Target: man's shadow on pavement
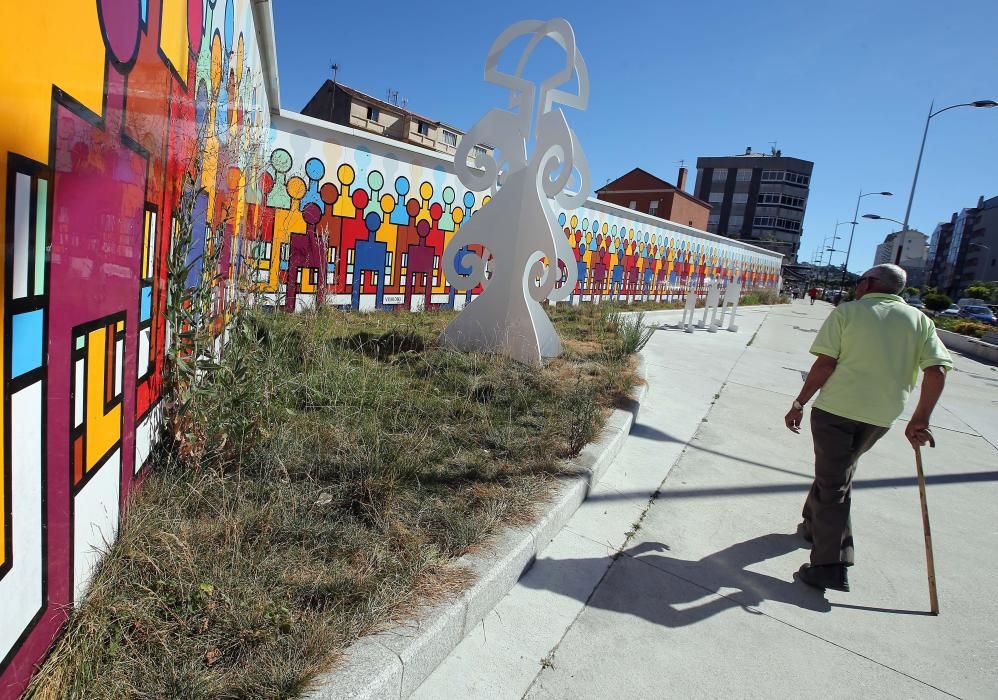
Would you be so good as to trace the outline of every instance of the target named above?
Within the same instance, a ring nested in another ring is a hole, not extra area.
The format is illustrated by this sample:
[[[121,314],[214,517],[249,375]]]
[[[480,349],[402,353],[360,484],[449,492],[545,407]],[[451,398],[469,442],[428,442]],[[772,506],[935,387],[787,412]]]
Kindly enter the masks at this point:
[[[593,568],[606,559],[538,559],[520,583],[529,587],[548,590],[578,599],[592,607],[630,614],[667,627],[679,627],[696,623],[729,609],[742,608],[753,614],[763,614],[753,608],[765,600],[782,602],[817,612],[828,612],[832,607],[820,592],[798,583],[747,570],[751,564],[781,556],[806,546],[799,535],[773,533],[746,540],[697,560],[686,560],[657,554],[670,549],[661,542],[644,542],[622,551],[597,589],[590,597],[592,586],[579,586],[579,579],[592,574]]]

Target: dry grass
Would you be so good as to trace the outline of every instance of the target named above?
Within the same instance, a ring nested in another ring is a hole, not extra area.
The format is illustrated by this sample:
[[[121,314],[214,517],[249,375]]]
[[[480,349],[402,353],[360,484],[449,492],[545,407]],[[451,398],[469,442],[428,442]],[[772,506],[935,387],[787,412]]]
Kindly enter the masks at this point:
[[[171,442],[130,504],[118,537],[94,578],[90,593],[30,688],[29,698],[272,698],[296,696],[357,637],[407,617],[428,600],[453,595],[468,584],[468,573],[453,565],[455,558],[478,547],[504,526],[529,521],[565,469],[565,460],[597,436],[608,409],[628,396],[635,380],[632,364],[604,310],[587,306],[551,311],[567,352],[541,369],[528,368],[497,356],[457,353],[436,347],[434,340],[453,314],[255,314],[236,326],[220,368],[207,374]]]

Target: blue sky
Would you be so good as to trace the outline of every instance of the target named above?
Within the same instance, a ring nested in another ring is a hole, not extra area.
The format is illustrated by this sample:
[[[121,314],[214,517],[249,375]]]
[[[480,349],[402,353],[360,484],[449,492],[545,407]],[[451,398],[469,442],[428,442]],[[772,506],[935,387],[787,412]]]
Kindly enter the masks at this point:
[[[339,81],[383,99],[387,88],[398,90],[411,109],[466,130],[492,106],[506,106],[501,91],[482,82],[482,68],[487,49],[500,30],[518,19],[564,17],[572,24],[590,72],[590,105],[587,112],[565,111],[588,156],[594,188],[638,166],[674,183],[680,158],[693,168],[697,157],[767,150],[774,140],[785,154],[815,161],[800,257],[808,260],[838,220],[850,221],[859,190],[889,190],[895,197],[866,197],[860,210],[902,220],[930,99],[942,106],[980,99],[998,99],[998,3],[993,0],[840,0],[824,3],[773,0],[673,2],[506,1],[485,3],[363,3],[308,0],[279,0],[274,7],[282,107],[298,111],[330,74],[329,63],[339,63]],[[953,109],[932,120],[910,224],[930,235],[937,222],[984,197],[998,195],[998,109]],[[888,223],[867,221],[857,227],[849,268],[858,271],[871,264],[875,246],[894,228]],[[539,76],[556,54],[547,50],[530,63]]]

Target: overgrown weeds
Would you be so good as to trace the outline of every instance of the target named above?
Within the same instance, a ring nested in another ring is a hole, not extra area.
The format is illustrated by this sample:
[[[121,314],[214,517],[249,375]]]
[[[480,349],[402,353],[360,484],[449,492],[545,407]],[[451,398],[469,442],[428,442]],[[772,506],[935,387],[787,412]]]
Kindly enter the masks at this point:
[[[329,310],[293,315],[250,311],[233,318],[224,352],[190,392],[182,417],[140,491],[132,497],[115,543],[95,575],[88,595],[28,692],[32,698],[175,697],[179,698],[294,697],[356,637],[410,616],[421,603],[458,592],[469,580],[453,559],[480,546],[502,527],[527,521],[566,468],[565,460],[598,435],[608,410],[629,395],[635,378],[626,349],[637,344],[621,337],[630,327],[594,306],[550,310],[565,344],[565,355],[536,370],[498,356],[457,353],[434,344],[452,313],[350,315]]]

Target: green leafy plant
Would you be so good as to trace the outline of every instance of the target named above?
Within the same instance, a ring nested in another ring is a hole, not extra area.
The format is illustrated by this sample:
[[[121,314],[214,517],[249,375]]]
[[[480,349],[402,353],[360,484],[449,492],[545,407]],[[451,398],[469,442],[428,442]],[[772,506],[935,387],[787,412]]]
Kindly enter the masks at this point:
[[[989,302],[995,301],[998,297],[998,282],[982,282],[978,281],[973,283],[964,290],[963,296]]]
[[[606,319],[606,328],[614,334],[616,342],[612,343],[609,350],[613,356],[619,358],[640,352],[650,340],[656,329],[655,325],[644,325],[645,316],[644,312],[625,315],[615,311],[607,314]]]
[[[937,293],[927,293],[922,298],[925,307],[932,311],[939,312],[948,308],[954,303],[947,295],[936,292]]]

